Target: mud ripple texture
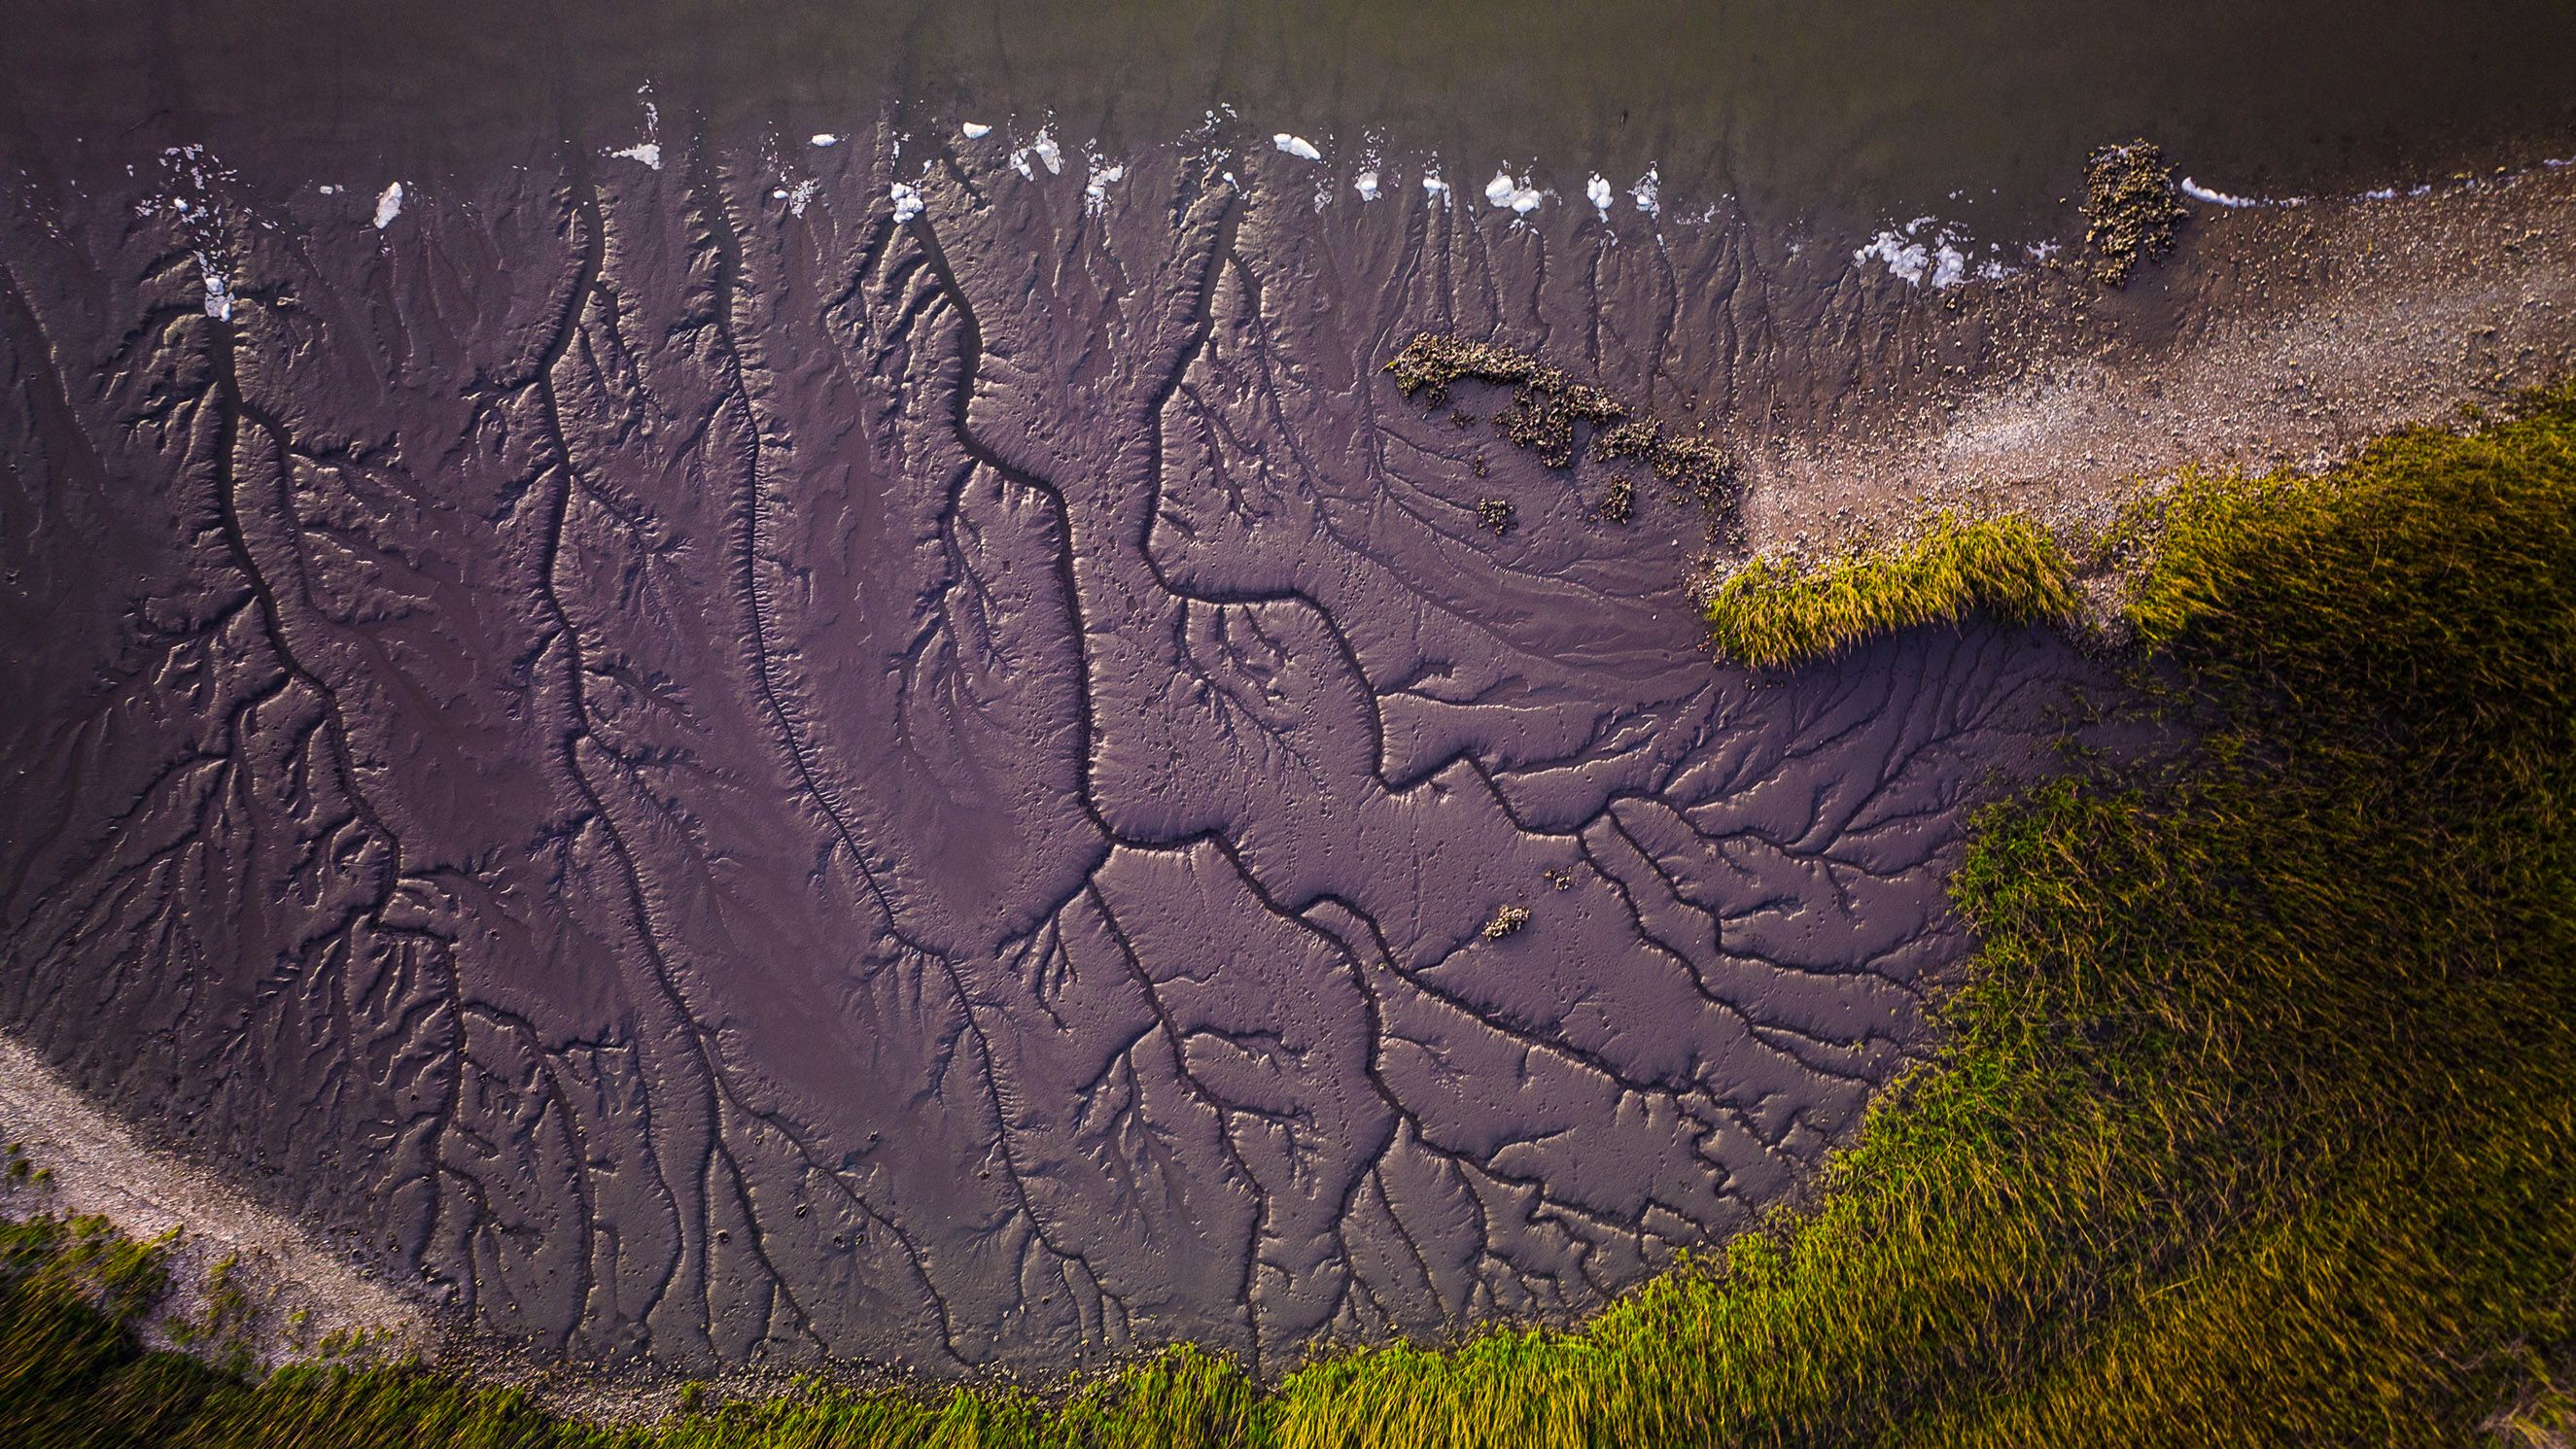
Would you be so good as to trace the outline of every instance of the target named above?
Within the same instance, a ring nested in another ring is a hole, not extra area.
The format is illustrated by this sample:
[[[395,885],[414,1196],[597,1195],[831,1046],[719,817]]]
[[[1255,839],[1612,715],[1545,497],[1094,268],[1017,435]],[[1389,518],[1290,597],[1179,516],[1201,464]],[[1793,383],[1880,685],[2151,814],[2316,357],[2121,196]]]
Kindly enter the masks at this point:
[[[1647,482],[1625,523],[1592,508],[1613,470],[1580,453],[1568,470],[1406,401],[1382,365],[1421,329],[1495,337],[1603,379],[1645,408],[1778,409],[1783,368],[1831,382],[1881,330],[1848,292],[1767,293],[1737,229],[1620,239],[1575,216],[1536,229],[1418,199],[1316,216],[1305,179],[1229,186],[1175,156],[1137,162],[1105,211],[992,155],[946,157],[898,226],[884,144],[844,146],[792,208],[752,147],[521,169],[413,191],[381,233],[340,198],[215,182],[184,215],[123,178],[20,177],[0,211],[0,691],[0,1016],[86,1090],[498,1336],[594,1363],[874,1362],[936,1375],[1059,1370],[1186,1337],[1280,1367],[1309,1345],[1575,1314],[1780,1200],[1857,1121],[1869,1087],[1920,1050],[1926,983],[1962,953],[1939,873],[1988,771],[2029,761],[2077,661],[2034,632],[1917,635],[1778,683],[1714,667],[1682,586],[1702,515]],[[1519,528],[1476,526],[1489,496],[1513,500]],[[230,318],[209,315],[207,267],[225,271]],[[1462,382],[1450,402],[1490,410],[1505,394]]]

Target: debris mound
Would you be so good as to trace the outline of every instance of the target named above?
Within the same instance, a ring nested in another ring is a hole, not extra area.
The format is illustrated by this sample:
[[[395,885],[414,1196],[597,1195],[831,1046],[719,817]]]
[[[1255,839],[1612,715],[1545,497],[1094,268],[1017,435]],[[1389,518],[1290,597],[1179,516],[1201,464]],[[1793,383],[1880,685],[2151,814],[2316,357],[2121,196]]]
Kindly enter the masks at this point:
[[[2122,287],[2140,261],[2156,261],[2172,250],[2178,228],[2186,212],[2180,200],[2174,168],[2155,144],[2142,139],[2098,148],[2088,157],[2086,198],[2083,211],[2088,221],[2085,238],[2094,279],[2110,288]]]

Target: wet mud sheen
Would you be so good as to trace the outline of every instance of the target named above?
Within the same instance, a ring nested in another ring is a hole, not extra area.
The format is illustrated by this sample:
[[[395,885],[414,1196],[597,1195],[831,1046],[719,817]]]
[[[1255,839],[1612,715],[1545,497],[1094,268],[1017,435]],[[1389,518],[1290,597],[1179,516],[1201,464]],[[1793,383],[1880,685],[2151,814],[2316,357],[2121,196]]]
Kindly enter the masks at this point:
[[[936,1375],[1061,1370],[1188,1338],[1282,1369],[1310,1345],[1575,1315],[1789,1194],[1924,1040],[1923,993],[1964,951],[1940,884],[1967,802],[2039,761],[2082,660],[2045,632],[1927,631],[1779,680],[1714,665],[1685,585],[1711,515],[1580,428],[1564,468],[1497,429],[1510,389],[1463,377],[1430,409],[1383,369],[1419,331],[1495,339],[1597,383],[1682,438],[1703,418],[1827,416],[1843,377],[1904,342],[1897,287],[1787,286],[1739,224],[1658,233],[1554,206],[1530,224],[1420,190],[1320,214],[1293,159],[1252,160],[1232,183],[1178,152],[1133,160],[1112,205],[1086,206],[1078,178],[1020,177],[998,138],[945,152],[898,224],[885,139],[812,152],[792,198],[759,142],[503,168],[413,194],[380,229],[347,196],[255,194],[216,171],[24,182],[0,216],[0,569],[7,579],[0,821],[0,1019],[89,1092],[497,1336],[594,1364],[864,1361]]]

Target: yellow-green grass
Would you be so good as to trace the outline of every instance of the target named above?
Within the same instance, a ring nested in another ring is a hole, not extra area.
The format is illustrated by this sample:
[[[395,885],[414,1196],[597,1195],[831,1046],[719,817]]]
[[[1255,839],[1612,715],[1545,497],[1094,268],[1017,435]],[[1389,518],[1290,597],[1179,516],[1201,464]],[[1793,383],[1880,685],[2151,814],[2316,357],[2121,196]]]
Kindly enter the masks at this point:
[[[0,1253],[0,1442],[42,1444],[872,1445],[2428,1445],[2477,1443],[2477,1424],[2514,1402],[2537,1424],[2568,1412],[2548,1377],[2576,1342],[2576,580],[2576,395],[2557,395],[2475,436],[2403,435],[2325,479],[2199,480],[2167,503],[2130,615],[2211,726],[2192,758],[2059,781],[1982,813],[1952,891],[1982,940],[1964,984],[1940,1004],[1942,1054],[1880,1100],[1860,1141],[1829,1168],[1810,1206],[1630,1294],[1578,1331],[1493,1331],[1451,1351],[1395,1347],[1336,1356],[1259,1393],[1230,1364],[1181,1350],[1051,1406],[1014,1393],[801,1395],[616,1434],[558,1422],[512,1398],[409,1370],[293,1370],[256,1383],[135,1347],[118,1322],[146,1293],[94,1307],[57,1267],[77,1233]]]
[[[1758,557],[1724,581],[1706,611],[1719,654],[1759,668],[1780,668],[1836,654],[1862,640],[1917,626],[1957,622],[1975,614],[2016,622],[2071,619],[2076,607],[2073,561],[2046,531],[2023,519],[2004,517],[1964,522],[1946,512],[1909,543],[1856,554],[1812,570],[1772,557]]]

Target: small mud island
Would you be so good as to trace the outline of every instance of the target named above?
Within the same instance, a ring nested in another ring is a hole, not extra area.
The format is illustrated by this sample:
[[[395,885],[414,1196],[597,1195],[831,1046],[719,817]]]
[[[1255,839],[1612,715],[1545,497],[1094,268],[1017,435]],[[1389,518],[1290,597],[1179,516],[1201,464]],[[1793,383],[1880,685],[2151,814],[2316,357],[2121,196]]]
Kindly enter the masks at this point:
[[[2191,180],[2182,148],[2120,130],[2065,155],[2066,199],[2014,253],[1926,216],[1862,240],[1651,168],[1634,184],[1506,162],[1480,195],[1453,161],[1216,110],[1185,139],[1117,149],[1056,114],[727,122],[645,87],[604,139],[534,132],[510,162],[312,182],[325,142],[292,134],[232,156],[176,107],[108,146],[0,136],[23,166],[0,218],[0,569],[12,618],[0,815],[0,1439],[39,1445],[1196,1445],[2554,1442],[2576,1368],[2576,842],[2576,167],[2522,159],[2333,194],[2234,195]]]

